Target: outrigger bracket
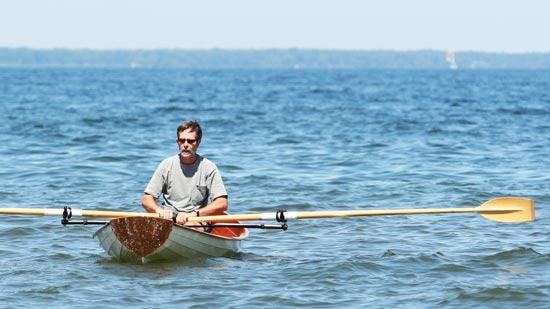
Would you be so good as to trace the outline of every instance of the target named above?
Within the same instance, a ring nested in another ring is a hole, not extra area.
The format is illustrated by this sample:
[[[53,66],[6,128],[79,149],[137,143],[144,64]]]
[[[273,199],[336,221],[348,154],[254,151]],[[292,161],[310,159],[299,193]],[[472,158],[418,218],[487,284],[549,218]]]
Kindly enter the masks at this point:
[[[62,226],[71,225],[103,225],[107,223],[106,221],[94,221],[84,220],[86,219],[79,221],[70,221],[70,220],[72,216],[72,211],[71,207],[65,206],[63,209],[63,217],[61,221]]]
[[[221,227],[236,228],[251,228],[264,229],[268,229],[273,230],[271,229],[287,230],[287,227],[288,228],[286,224],[279,225],[263,224],[251,224],[231,223],[210,223],[212,224],[198,225],[184,225],[185,227],[194,228],[200,227],[217,228]]]

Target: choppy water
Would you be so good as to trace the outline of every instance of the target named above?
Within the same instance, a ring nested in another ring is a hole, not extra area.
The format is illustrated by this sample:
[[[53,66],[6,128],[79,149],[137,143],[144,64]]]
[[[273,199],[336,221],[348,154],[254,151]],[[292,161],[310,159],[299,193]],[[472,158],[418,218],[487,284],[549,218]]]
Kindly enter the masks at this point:
[[[143,188],[160,160],[176,152],[175,127],[188,118],[200,119],[206,133],[200,152],[219,164],[230,196],[230,208],[233,213],[270,212],[283,207],[294,211],[476,206],[491,198],[505,195],[524,196],[537,200],[537,222],[520,224],[496,223],[475,215],[435,215],[294,221],[287,232],[252,230],[240,256],[137,265],[112,261],[92,237],[96,226],[61,226],[57,217],[0,216],[0,307],[31,307],[49,305],[57,307],[218,307],[390,307],[545,307],[550,299],[549,211],[550,197],[550,71],[206,71],[62,69],[0,69],[0,207],[63,207],[138,211]]]

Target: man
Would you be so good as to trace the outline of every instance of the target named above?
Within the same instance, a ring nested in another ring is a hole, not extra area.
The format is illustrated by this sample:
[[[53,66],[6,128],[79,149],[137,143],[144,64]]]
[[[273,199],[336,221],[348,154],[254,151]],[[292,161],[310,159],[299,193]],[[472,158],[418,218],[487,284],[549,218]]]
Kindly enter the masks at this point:
[[[163,160],[157,168],[144,191],[142,206],[149,212],[158,213],[161,218],[172,219],[176,212],[176,223],[181,224],[188,224],[187,218],[197,216],[204,216],[221,214],[228,209],[228,197],[220,174],[215,164],[196,153],[202,138],[202,129],[197,121],[186,121],[177,128],[177,142],[180,153]],[[162,193],[164,201],[163,208],[156,202]]]

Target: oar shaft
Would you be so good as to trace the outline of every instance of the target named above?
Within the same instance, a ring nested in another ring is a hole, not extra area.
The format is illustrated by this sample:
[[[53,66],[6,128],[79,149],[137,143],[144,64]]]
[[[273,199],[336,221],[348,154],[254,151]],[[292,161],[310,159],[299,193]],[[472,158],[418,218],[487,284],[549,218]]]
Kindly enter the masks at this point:
[[[97,211],[93,210],[71,209],[72,216],[83,217],[107,218],[128,217],[133,217],[137,216],[144,217],[156,217],[160,216],[156,213],[131,212],[113,211]],[[62,216],[65,209],[41,208],[0,208],[0,214],[17,215],[57,216]]]
[[[419,209],[402,209],[380,210],[357,210],[335,211],[320,211],[298,212],[284,212],[284,218],[288,220],[297,219],[309,219],[330,218],[347,217],[370,216],[397,215],[433,214],[488,213],[508,213],[522,210],[523,209],[503,208],[483,209],[477,208],[441,208]],[[277,220],[277,213],[259,213],[261,214],[225,215],[213,216],[191,217],[187,219],[191,222],[218,222],[243,221]]]
[[[63,214],[64,209],[60,209],[40,208],[0,208],[0,214],[17,215],[32,215],[41,216],[54,215],[59,216]]]
[[[432,209],[403,209],[381,210],[360,210],[338,211],[321,211],[301,212],[285,214],[289,219],[306,219],[347,217],[366,216],[400,215],[421,214],[434,214],[457,213],[470,213],[480,211],[475,208],[434,208]]]
[[[158,213],[131,212],[113,211],[101,211],[83,210],[81,216],[85,217],[106,218],[132,217],[159,217]],[[74,212],[73,210],[73,215],[75,215]]]

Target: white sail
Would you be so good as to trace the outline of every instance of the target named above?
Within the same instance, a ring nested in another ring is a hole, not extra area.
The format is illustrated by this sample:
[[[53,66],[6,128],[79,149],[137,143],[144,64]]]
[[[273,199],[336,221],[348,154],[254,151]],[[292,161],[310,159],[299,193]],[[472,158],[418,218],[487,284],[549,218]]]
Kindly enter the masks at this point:
[[[449,64],[449,68],[454,70],[455,69],[459,68],[458,67],[455,60],[454,52],[450,51],[448,51],[446,55],[446,60]]]

